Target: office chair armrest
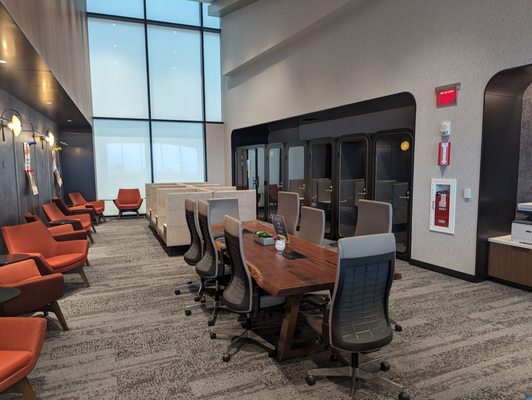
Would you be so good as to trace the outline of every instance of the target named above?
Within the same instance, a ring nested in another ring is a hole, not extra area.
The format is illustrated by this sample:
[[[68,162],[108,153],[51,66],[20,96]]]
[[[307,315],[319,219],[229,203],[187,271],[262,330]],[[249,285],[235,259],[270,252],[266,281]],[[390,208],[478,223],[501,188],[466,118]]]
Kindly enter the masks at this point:
[[[54,273],[53,268],[49,265],[43,255],[39,253],[27,253],[34,261],[39,271],[42,276],[48,275]]]

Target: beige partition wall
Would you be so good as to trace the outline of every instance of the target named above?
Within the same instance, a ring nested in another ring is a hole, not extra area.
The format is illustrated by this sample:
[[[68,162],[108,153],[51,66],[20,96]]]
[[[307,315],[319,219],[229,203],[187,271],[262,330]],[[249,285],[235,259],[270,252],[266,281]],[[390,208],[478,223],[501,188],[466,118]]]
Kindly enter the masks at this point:
[[[205,190],[197,189],[197,192],[177,193],[171,193],[166,195],[166,221],[163,227],[161,237],[167,246],[176,246],[189,245],[191,242],[190,234],[187,226],[185,212],[185,200],[188,199],[195,201],[200,200],[209,200],[212,196],[212,192]]]
[[[156,210],[156,213],[150,222],[151,222],[153,227],[157,230],[158,234],[162,237],[164,229],[164,225],[167,219],[167,195],[174,193],[187,193],[196,192],[198,189],[186,186],[182,187],[162,188],[155,189],[155,194],[154,198]]]
[[[255,190],[237,190],[233,191],[219,191],[213,192],[212,197],[215,198],[237,198],[238,202],[239,216],[241,221],[247,221],[256,220],[256,213],[257,195]]]
[[[184,187],[185,185],[178,183],[145,183],[145,194],[146,218],[151,221],[151,209],[155,209],[154,200],[154,190],[158,188],[167,188],[176,187],[174,188]]]

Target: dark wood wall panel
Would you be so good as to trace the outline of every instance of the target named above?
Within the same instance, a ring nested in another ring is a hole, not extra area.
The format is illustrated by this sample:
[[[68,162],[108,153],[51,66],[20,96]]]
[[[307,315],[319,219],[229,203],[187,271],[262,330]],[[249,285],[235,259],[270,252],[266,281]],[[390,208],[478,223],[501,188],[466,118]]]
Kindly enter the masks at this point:
[[[92,124],[92,108],[90,83],[88,43],[86,12],[86,4],[84,0],[0,0],[11,16],[36,50],[44,59],[57,79],[88,121]]]

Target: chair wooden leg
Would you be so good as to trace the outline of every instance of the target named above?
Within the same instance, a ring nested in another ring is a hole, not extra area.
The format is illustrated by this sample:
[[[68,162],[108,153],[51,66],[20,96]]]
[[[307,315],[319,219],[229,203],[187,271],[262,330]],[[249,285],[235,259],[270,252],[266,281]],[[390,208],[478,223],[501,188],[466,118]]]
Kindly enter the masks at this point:
[[[87,231],[87,235],[91,243],[94,243],[93,236],[92,238],[92,233],[89,231]]]
[[[87,257],[85,264],[87,265],[85,266],[91,266],[90,262],[89,261]]]
[[[94,225],[91,225],[92,229],[93,229],[94,233],[97,233],[96,229]]]
[[[122,211],[120,210],[119,209],[118,219],[117,217],[118,221],[120,219],[122,215]]]
[[[85,284],[86,287],[90,287],[90,284],[88,279],[83,269],[83,267],[80,267],[76,272],[80,275],[82,279]]]
[[[26,376],[23,379],[13,385],[4,392],[9,393],[18,393],[22,394],[25,400],[37,400],[37,398],[29,381]]]
[[[62,327],[64,331],[69,331],[69,327],[57,301],[54,301],[54,302],[50,304],[47,308],[47,309],[55,314]]]

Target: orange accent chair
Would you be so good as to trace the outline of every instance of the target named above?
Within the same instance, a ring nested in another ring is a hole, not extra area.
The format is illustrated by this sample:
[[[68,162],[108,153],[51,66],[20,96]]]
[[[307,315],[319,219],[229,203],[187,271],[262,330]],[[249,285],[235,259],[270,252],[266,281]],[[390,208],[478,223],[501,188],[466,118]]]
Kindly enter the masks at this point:
[[[95,228],[92,224],[91,216],[87,214],[73,215],[68,216],[63,213],[55,203],[50,203],[44,204],[41,207],[50,225],[55,225],[60,222],[67,221],[78,221],[81,225],[81,229],[85,230],[92,242],[92,236],[90,233],[91,228],[96,232]],[[80,229],[78,225],[74,224],[73,226],[76,230]]]
[[[54,226],[47,227],[48,231],[51,233],[55,240],[59,241],[72,240],[83,240],[88,238],[87,232],[83,229],[79,221],[64,221],[60,222],[56,222]],[[40,217],[36,215],[29,213],[25,213],[24,216],[26,222],[40,222],[44,224]],[[73,225],[77,223],[79,229],[75,229]]]
[[[90,285],[83,269],[83,265],[90,265],[87,258],[89,246],[87,240],[73,240],[60,242],[55,240],[43,224],[39,222],[34,222],[12,226],[5,226],[0,228],[7,248],[10,254],[28,254],[35,258],[38,268],[42,275],[48,275],[52,273],[75,273],[80,275],[87,287],[91,286]]]
[[[98,223],[98,219],[95,211],[93,207],[78,206],[74,206],[70,207],[61,199],[56,196],[52,196],[52,202],[57,205],[57,206],[64,214],[68,216],[77,215],[87,214],[91,216],[91,221],[94,222],[93,226]]]
[[[64,290],[64,278],[62,274],[56,273],[42,276],[34,260],[30,259],[6,265],[0,268],[0,287],[7,287],[20,289],[21,293],[13,299],[0,304],[0,315],[7,316],[18,316],[22,314],[32,313],[41,311],[45,313],[52,312],[55,314],[62,327],[65,332],[69,330],[68,326],[57,301],[63,296]]]
[[[105,203],[103,200],[87,201],[84,197],[81,192],[73,192],[67,194],[73,206],[83,206],[89,208],[93,208],[96,214],[99,219],[103,219],[105,222],[104,210],[105,212]]]
[[[25,400],[36,400],[37,398],[27,377],[37,363],[45,337],[47,321],[42,318],[20,317],[6,317],[0,319],[0,393],[19,393],[23,395]]]
[[[119,189],[117,199],[113,200],[114,204],[115,204],[119,211],[118,220],[122,216],[123,212],[135,212],[138,217],[139,215],[139,209],[143,202],[139,189]]]

